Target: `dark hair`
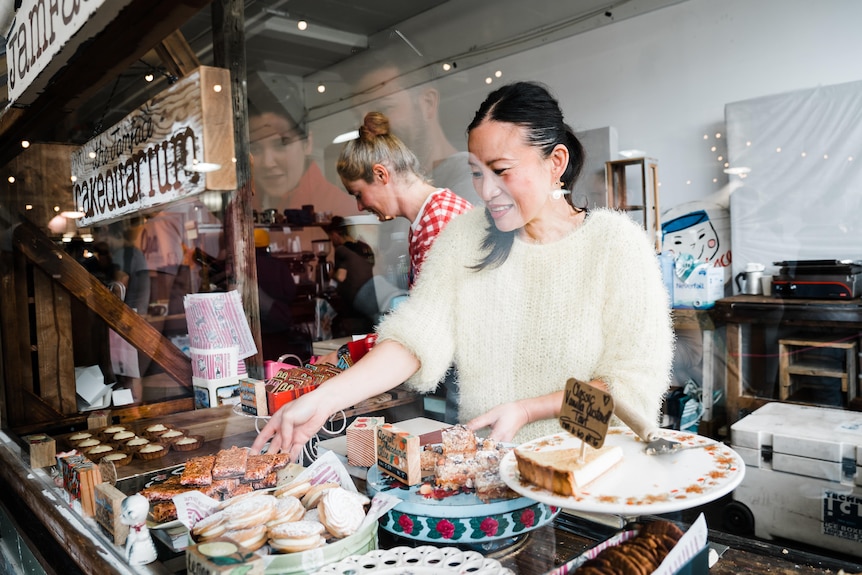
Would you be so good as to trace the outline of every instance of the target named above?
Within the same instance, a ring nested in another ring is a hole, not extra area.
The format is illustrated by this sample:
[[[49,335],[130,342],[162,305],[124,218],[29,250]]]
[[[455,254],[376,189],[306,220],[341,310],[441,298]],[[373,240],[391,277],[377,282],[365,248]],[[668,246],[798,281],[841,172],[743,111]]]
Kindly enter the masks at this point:
[[[487,121],[507,122],[525,128],[527,143],[539,149],[544,157],[548,157],[557,145],[563,144],[569,151],[569,163],[561,178],[565,189],[572,190],[582,170],[585,158],[584,148],[572,129],[564,121],[562,112],[558,102],[544,85],[534,82],[519,82],[506,85],[492,92],[481,105],[467,129],[467,133]],[[483,246],[489,253],[473,268],[477,270],[502,265],[508,257],[517,231],[503,232],[497,229],[486,209],[487,226]],[[585,208],[574,207],[581,212]]]
[[[270,113],[286,118],[292,122],[298,131],[304,138],[307,134],[307,111],[304,104],[304,99],[300,90],[293,82],[284,75],[261,71],[257,71],[247,74],[248,111],[249,118]]]

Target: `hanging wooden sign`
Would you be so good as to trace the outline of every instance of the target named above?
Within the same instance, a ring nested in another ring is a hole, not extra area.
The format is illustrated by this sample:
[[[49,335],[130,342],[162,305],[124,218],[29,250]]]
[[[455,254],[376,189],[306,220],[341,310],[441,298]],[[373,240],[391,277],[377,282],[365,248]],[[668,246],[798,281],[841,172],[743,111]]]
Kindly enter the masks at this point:
[[[71,159],[75,206],[86,215],[77,221],[80,228],[168,203],[206,191],[230,191],[236,188],[233,122],[229,70],[204,66],[177,82],[74,152]]]
[[[586,444],[598,449],[603,445],[611,417],[614,412],[614,404],[613,397],[608,393],[594,386],[570,377],[566,384],[559,422],[563,428],[580,439]]]
[[[8,33],[6,43],[7,83],[10,103],[27,104],[32,103],[58,70],[65,66],[82,44],[103,30],[132,0],[22,0]]]

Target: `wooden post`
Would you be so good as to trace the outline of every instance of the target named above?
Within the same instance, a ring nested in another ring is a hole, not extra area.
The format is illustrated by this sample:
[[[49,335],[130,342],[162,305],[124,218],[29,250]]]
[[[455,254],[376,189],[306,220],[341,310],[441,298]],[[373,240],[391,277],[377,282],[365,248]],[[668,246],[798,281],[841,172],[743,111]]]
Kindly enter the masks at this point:
[[[228,193],[224,221],[227,250],[227,268],[229,289],[235,289],[240,293],[245,311],[258,351],[257,355],[247,360],[250,378],[263,379],[263,368],[257,275],[253,237],[251,171],[249,148],[245,47],[244,28],[244,10],[242,0],[215,0],[211,5],[213,37],[213,56],[215,65],[230,70],[233,105],[237,188],[233,193]]]

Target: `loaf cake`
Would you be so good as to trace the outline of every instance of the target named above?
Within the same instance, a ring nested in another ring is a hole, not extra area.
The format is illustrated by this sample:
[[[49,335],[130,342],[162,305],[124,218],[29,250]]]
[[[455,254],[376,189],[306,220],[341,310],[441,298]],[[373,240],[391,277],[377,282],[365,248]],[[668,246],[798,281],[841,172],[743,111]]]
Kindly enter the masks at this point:
[[[622,447],[616,446],[604,446],[598,449],[586,448],[583,461],[579,461],[581,451],[580,448],[537,451],[517,447],[514,451],[519,473],[524,480],[559,495],[568,496],[576,494],[588,484],[615,466],[623,457]]]

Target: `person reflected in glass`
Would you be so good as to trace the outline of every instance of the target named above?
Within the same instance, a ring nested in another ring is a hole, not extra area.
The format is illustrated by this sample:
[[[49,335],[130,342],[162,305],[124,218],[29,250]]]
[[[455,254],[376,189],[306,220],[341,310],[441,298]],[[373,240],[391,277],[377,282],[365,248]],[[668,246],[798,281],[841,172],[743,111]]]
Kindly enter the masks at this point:
[[[258,72],[249,75],[248,97],[249,119],[249,137],[255,195],[253,205],[256,210],[274,209],[281,215],[286,208],[299,210],[305,205],[313,205],[315,211],[351,215],[357,213],[355,204],[345,197],[340,188],[327,180],[319,166],[312,158],[313,138],[307,126],[307,114],[300,91],[292,82],[280,75]]]

